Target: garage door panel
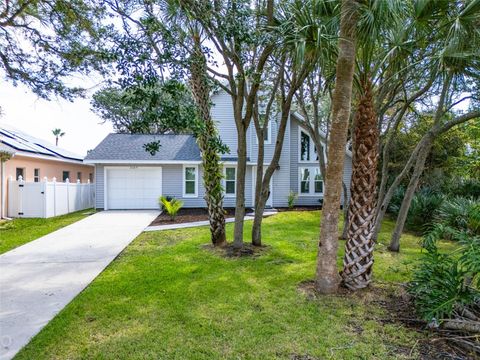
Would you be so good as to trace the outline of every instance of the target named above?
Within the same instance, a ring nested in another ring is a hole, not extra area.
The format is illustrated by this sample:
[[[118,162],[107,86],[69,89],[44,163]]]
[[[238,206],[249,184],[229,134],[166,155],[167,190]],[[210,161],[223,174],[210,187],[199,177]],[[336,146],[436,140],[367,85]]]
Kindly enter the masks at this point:
[[[161,168],[136,168],[132,169],[128,168],[111,168],[107,170],[106,188],[107,192],[107,209],[158,209],[158,198],[162,193],[162,172]]]

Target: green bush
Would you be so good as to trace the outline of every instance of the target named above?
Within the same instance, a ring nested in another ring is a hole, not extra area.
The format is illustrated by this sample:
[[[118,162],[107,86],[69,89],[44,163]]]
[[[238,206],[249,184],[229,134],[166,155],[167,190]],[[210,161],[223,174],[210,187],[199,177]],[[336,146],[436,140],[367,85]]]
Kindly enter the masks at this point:
[[[469,199],[462,197],[458,197],[444,201],[436,213],[435,219],[437,222],[456,230],[461,231],[473,236],[480,235],[480,200]]]
[[[183,201],[174,198],[162,196],[159,199],[159,203],[171,218],[172,221],[174,221],[176,216],[178,212],[183,206]]]
[[[480,199],[480,180],[474,179],[465,179],[463,180],[455,181],[448,184],[444,184],[442,188],[442,192],[447,194],[450,196],[457,196],[471,198]]]
[[[445,199],[445,196],[429,188],[426,187],[419,190],[414,196],[407,216],[406,227],[411,230],[419,232],[423,231],[431,226],[433,221],[434,217]],[[405,193],[405,188],[398,188],[393,197],[388,210],[394,215],[397,216],[399,212]]]
[[[456,310],[476,306],[480,301],[480,236],[473,236],[467,231],[459,230],[438,222],[424,238],[423,247],[427,250],[419,265],[414,269],[413,278],[408,287],[409,292],[413,297],[415,306],[419,314],[426,320],[440,322],[444,319],[450,317]],[[446,237],[459,242],[460,246],[455,252],[447,254],[440,254],[437,247],[437,240]]]
[[[298,198],[298,194],[296,192],[292,191],[290,191],[287,200],[289,209],[293,209],[293,208],[295,204],[296,199]]]

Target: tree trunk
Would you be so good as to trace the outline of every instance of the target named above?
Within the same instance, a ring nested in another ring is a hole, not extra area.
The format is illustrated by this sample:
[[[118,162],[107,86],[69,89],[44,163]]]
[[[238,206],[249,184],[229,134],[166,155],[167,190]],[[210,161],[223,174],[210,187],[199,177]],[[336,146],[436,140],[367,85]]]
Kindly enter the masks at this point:
[[[420,177],[422,174],[424,169],[425,163],[432,146],[432,142],[428,141],[420,151],[417,158],[411,179],[406,190],[396,222],[395,227],[388,250],[395,252],[399,252],[400,248],[400,240],[408,214],[411,203],[419,182]]]
[[[233,246],[238,249],[243,247],[244,244],[243,239],[243,233],[245,210],[245,184],[246,170],[247,154],[246,131],[243,126],[237,126],[237,132],[238,144],[237,153],[238,155],[236,181],[236,202],[235,215],[234,238]]]
[[[254,218],[252,228],[252,244],[255,246],[261,246],[261,226],[263,218],[263,210],[266,203],[266,198],[264,202],[263,199],[264,197],[262,193],[263,189],[262,184],[264,175],[263,171],[264,153],[264,147],[263,134],[257,134],[258,142],[258,150],[257,163],[256,176],[255,189]],[[268,197],[268,190],[267,192],[267,199]]]
[[[260,174],[261,176],[261,191],[257,192],[260,194],[257,202],[257,194],[256,198],[254,224],[252,230],[252,245],[261,246],[261,226],[263,219],[263,215],[266,203],[268,199],[270,187],[270,182],[274,172],[277,169],[282,152],[284,139],[294,95],[306,75],[299,76],[299,81],[292,86],[288,94],[283,101],[276,142],[273,156],[271,161],[264,174],[263,173],[263,169],[257,169],[257,185]],[[263,162],[264,148],[262,148],[261,158]],[[259,144],[263,142],[263,135],[259,134],[262,136],[259,140]],[[260,165],[260,157],[256,164]]]
[[[316,270],[315,285],[317,291],[322,294],[335,293],[338,289],[340,278],[337,267],[338,237],[338,226],[345,152],[351,105],[351,99],[356,50],[355,35],[357,4],[355,0],[343,0],[341,7],[340,36],[338,45],[339,51],[336,69],[336,80],[335,89],[332,100],[332,114],[330,132],[328,143],[327,167],[325,177],[325,186],[326,184],[321,222],[319,245]]]
[[[364,93],[361,98],[356,113],[354,127],[353,156],[350,203],[348,213],[349,222],[342,275],[344,285],[353,291],[367,287],[371,281],[374,244],[373,237],[376,203],[376,189],[378,168],[378,145],[379,139],[377,117],[375,113],[371,85],[369,81],[364,87]]]
[[[210,113],[210,88],[208,84],[206,70],[206,60],[197,38],[195,39],[196,48],[191,60],[191,86],[194,99],[199,111],[199,115],[205,126],[198,135],[196,134],[198,144],[201,151],[203,170],[203,178],[205,189],[205,199],[207,206],[209,217],[211,236],[211,240],[214,246],[223,246],[226,244],[225,221],[223,205],[223,192],[221,184],[222,178],[222,170],[216,144],[218,139],[218,134]]]

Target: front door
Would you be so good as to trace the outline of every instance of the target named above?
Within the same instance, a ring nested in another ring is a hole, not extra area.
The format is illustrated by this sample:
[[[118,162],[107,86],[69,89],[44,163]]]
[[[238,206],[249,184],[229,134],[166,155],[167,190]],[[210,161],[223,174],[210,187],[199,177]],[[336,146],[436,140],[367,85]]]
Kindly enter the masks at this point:
[[[268,208],[272,208],[273,206],[273,189],[272,184],[274,175],[273,174],[270,180],[269,188],[270,194],[268,200],[267,198],[266,207]],[[257,167],[253,165],[252,170],[252,176],[253,182],[252,186],[253,192],[252,190],[253,198],[252,203],[255,204],[255,195],[256,183],[256,179]],[[264,166],[264,174],[266,170],[266,166]]]

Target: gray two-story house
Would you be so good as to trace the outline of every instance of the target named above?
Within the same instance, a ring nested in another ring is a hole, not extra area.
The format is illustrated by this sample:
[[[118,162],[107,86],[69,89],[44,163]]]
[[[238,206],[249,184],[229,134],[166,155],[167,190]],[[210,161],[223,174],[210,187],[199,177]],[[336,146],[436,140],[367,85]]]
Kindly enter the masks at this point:
[[[185,207],[205,207],[204,192],[200,151],[194,138],[189,135],[156,135],[110,134],[88,155],[83,162],[95,165],[96,193],[96,209],[157,209],[159,195],[171,196],[182,200]],[[292,191],[298,194],[296,205],[307,206],[318,206],[323,196],[324,187],[322,175],[319,169],[316,150],[312,141],[298,120],[298,115],[291,114],[287,128],[279,165],[272,178],[267,206],[274,207],[286,207],[288,195]],[[224,207],[235,207],[236,190],[237,137],[230,96],[222,91],[213,96],[212,118],[216,121],[220,135],[224,143],[229,147],[230,153],[222,156],[225,195]],[[252,123],[247,133],[247,143],[246,206],[253,208],[258,145],[255,129]],[[265,136],[265,165],[269,164],[273,155],[277,133],[277,123],[271,120],[268,132]],[[349,189],[350,183],[352,159],[350,151],[346,150],[344,180]],[[143,144],[159,140],[161,145],[157,153],[153,156],[143,148]]]

